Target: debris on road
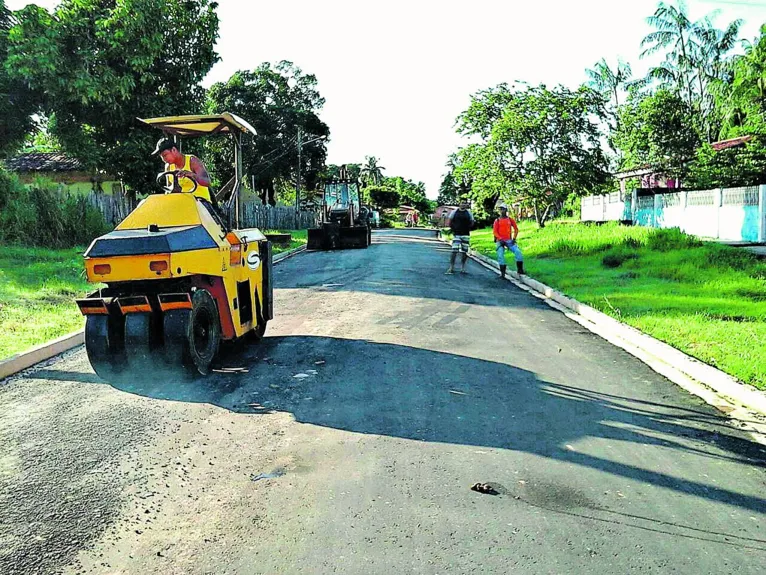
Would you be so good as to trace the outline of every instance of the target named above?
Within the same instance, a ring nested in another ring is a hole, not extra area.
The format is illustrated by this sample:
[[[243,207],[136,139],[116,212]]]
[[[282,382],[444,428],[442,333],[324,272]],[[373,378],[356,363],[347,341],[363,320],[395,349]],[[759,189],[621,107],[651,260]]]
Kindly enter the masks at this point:
[[[296,379],[304,379],[310,377],[308,374],[304,373],[299,373],[293,376]]]
[[[320,360],[315,362],[314,361],[315,365],[322,365],[326,364],[326,361],[324,360]]]
[[[251,475],[251,480],[255,482],[260,480],[267,479],[273,479],[278,478],[285,475],[285,470],[280,468],[275,470],[270,473],[264,473],[256,475]]]
[[[457,395],[465,396],[469,395],[467,393],[458,391],[456,390],[449,390],[449,393]]]
[[[476,482],[470,489],[479,493],[493,495],[497,495],[500,493],[494,489],[492,485],[488,483],[482,483]]]

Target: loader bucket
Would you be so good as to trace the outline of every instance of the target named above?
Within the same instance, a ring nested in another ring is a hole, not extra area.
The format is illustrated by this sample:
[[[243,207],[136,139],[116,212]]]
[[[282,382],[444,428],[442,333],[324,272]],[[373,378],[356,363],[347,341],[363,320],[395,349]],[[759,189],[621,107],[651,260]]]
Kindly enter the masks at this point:
[[[307,248],[310,250],[327,250],[340,249],[367,248],[370,243],[370,234],[369,230],[366,226],[344,227],[330,223],[326,223],[321,228],[308,230],[308,244]]]
[[[369,244],[368,233],[368,229],[365,225],[364,227],[348,227],[340,228],[340,248],[367,248]]]
[[[325,236],[323,228],[317,229],[308,229],[308,238],[307,249],[312,250],[320,250],[325,249],[324,244]]]

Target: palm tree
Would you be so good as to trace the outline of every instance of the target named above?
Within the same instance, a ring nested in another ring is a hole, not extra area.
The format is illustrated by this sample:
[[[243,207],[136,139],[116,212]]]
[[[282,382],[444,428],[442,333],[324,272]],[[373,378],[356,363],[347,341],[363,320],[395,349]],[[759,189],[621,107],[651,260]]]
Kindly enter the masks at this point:
[[[371,183],[379,186],[383,179],[382,171],[386,169],[378,164],[378,159],[374,156],[366,156],[366,162],[362,167],[360,173],[360,177],[365,187]]]
[[[587,69],[586,73],[589,79],[587,85],[604,94],[608,93],[611,99],[613,96],[614,100],[615,111],[619,106],[619,89],[630,84],[632,73],[630,64],[618,59],[617,66],[613,71],[604,57],[596,63],[593,69]]]
[[[723,81],[731,72],[732,60],[728,59],[727,55],[739,42],[739,30],[742,24],[742,20],[736,20],[729,24],[725,30],[717,30],[708,17],[694,26],[693,35],[695,39],[693,57],[696,69],[696,78],[699,90],[699,109],[707,136],[708,142],[712,141],[712,116],[715,109],[715,99],[712,88],[716,82]]]
[[[753,122],[761,127],[763,122],[760,118],[766,119],[766,23],[761,29],[761,36],[753,43],[745,41],[745,54],[734,58],[731,62],[728,71],[728,77],[713,82],[712,91],[717,100],[717,107],[721,112],[722,130],[721,137],[728,137],[744,125]],[[751,130],[756,126],[750,125]]]
[[[689,19],[685,2],[680,0],[677,6],[669,5],[664,2],[660,2],[654,14],[647,18],[647,22],[656,29],[642,40],[641,45],[644,49],[640,57],[652,55],[663,49],[668,50],[665,61],[662,65],[650,69],[649,78],[674,82],[679,93],[688,97],[688,104],[692,106],[693,100],[690,76],[693,70],[691,55],[691,37],[695,24]]]

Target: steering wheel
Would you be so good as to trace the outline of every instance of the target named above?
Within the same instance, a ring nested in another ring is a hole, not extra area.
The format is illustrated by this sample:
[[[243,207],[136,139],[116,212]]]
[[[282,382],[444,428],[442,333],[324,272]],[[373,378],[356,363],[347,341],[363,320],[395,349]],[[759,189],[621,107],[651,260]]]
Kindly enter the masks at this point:
[[[174,170],[170,171],[165,171],[157,175],[156,182],[168,193],[181,193],[180,185],[178,182],[178,173],[182,170]],[[189,177],[195,186],[188,192],[193,194],[198,188],[198,184],[195,178]],[[167,184],[167,179],[161,182],[161,178],[166,178],[169,176],[174,176],[174,184],[171,186]]]

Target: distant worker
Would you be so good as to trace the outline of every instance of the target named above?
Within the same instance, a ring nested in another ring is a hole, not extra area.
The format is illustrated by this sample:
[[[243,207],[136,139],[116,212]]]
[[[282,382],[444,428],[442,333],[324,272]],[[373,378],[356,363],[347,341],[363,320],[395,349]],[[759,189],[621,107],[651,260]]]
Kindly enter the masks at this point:
[[[453,274],[455,262],[458,252],[461,252],[461,273],[466,273],[466,264],[470,242],[470,232],[474,224],[474,220],[469,208],[469,203],[465,200],[461,200],[458,209],[453,212],[450,218],[450,229],[453,235],[452,244],[452,251],[450,259],[450,265],[446,274]]]
[[[413,211],[413,227],[417,227],[418,226],[419,218],[419,214],[416,210],[414,213]]]
[[[520,275],[524,275],[523,259],[523,255],[516,242],[519,231],[516,221],[508,216],[508,208],[504,205],[500,205],[500,217],[496,219],[493,225],[493,233],[496,245],[497,258],[500,268],[502,278],[506,277],[505,249],[510,250],[515,256],[517,271]]]
[[[408,212],[405,219],[405,226],[408,227],[412,227],[413,221],[413,217],[411,212]]]
[[[182,154],[172,140],[163,137],[158,142],[152,156],[158,155],[165,163],[165,171],[178,171],[176,176],[168,176],[168,178],[177,178],[176,182],[180,188],[182,193],[191,193],[195,196],[203,199],[212,204],[212,198],[209,188],[211,181],[203,162],[193,155]],[[195,180],[197,184],[196,191],[194,187]]]

